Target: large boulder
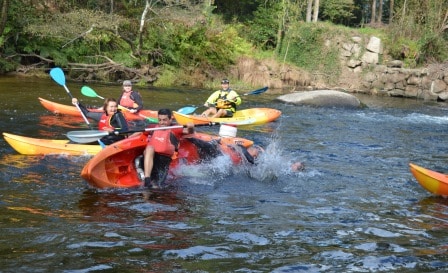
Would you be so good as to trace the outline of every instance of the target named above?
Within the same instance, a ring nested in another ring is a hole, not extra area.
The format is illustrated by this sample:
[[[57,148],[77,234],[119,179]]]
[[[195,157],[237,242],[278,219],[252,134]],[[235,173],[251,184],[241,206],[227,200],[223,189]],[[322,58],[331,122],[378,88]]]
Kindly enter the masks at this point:
[[[332,90],[318,90],[314,91],[297,92],[280,96],[276,100],[297,105],[321,106],[326,107],[340,107],[357,108],[361,106],[361,103],[359,99],[353,95],[344,92]]]

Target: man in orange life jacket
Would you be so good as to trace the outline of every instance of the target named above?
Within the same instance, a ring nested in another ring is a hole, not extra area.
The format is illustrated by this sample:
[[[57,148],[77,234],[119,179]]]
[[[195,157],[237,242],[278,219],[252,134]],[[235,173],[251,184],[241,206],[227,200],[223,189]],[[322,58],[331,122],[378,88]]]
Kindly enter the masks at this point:
[[[139,92],[133,90],[132,86],[132,82],[130,80],[126,80],[124,81],[123,82],[123,91],[118,100],[119,105],[124,107],[128,109],[131,113],[136,113],[142,109],[143,107],[143,101]]]
[[[116,100],[112,98],[106,98],[103,107],[103,112],[94,112],[90,111],[75,98],[72,99],[72,104],[76,105],[77,104],[85,116],[94,120],[98,122],[98,129],[110,132],[115,131],[128,131],[128,125],[126,120],[124,116],[118,108],[118,105]],[[110,135],[102,137],[100,140],[104,145],[109,145],[125,138],[125,135],[117,135]]]
[[[144,154],[144,181],[145,187],[152,188],[159,188],[166,178],[168,174],[169,166],[171,162],[171,158],[177,150],[180,141],[180,137],[184,134],[192,134],[194,131],[194,123],[188,123],[186,128],[181,128],[161,130],[152,131],[144,134],[152,134],[148,139],[148,144],[145,149]],[[160,109],[158,112],[158,125],[155,127],[164,127],[172,125],[172,112],[168,109]]]

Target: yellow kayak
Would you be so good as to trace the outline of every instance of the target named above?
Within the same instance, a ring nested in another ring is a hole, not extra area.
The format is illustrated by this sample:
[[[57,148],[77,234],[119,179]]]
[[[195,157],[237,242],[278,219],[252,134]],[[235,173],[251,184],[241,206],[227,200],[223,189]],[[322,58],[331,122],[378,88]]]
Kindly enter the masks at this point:
[[[270,108],[250,108],[236,111],[232,117],[224,118],[213,118],[205,117],[194,115],[189,115],[174,111],[173,115],[177,122],[182,125],[186,125],[187,123],[191,122],[195,124],[204,124],[212,122],[240,125],[262,124],[274,121],[280,117],[281,113],[279,110]]]
[[[448,197],[448,175],[444,174],[421,167],[412,163],[409,164],[411,172],[422,187],[428,191],[436,195],[440,195],[444,197]]]
[[[11,134],[9,133],[3,133],[3,137],[14,150],[21,154],[28,155],[41,155],[54,154],[77,155],[95,155],[102,149],[100,145],[78,144],[73,144],[69,143],[69,140],[54,140],[33,138]]]

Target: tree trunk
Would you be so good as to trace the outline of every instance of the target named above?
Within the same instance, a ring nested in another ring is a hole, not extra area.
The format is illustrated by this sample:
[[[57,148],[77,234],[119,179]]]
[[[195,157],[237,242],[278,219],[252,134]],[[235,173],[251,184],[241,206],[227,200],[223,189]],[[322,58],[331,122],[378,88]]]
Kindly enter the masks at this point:
[[[146,2],[144,10],[141,16],[140,22],[139,35],[139,39],[138,46],[136,54],[139,55],[140,55],[142,47],[143,47],[143,33],[146,16],[150,8],[150,5],[149,0],[146,0]]]
[[[370,22],[373,26],[376,22],[376,0],[372,0],[371,11],[371,22]]]
[[[377,20],[378,20],[379,24],[382,24],[383,10],[383,0],[379,0],[379,8]]]
[[[390,25],[393,21],[394,11],[394,0],[390,0],[390,1],[389,5],[390,3],[389,10],[390,10],[389,13],[389,23]]]
[[[317,22],[318,21],[319,5],[319,0],[314,0],[314,5],[313,18],[313,22]]]
[[[9,5],[9,0],[0,0],[0,35],[3,35],[3,32],[6,25],[7,19],[7,13]]]
[[[307,4],[306,17],[306,22],[311,22],[312,14],[312,8],[313,0],[307,0]]]
[[[286,5],[285,1],[287,0],[283,0],[283,7],[282,14],[279,15],[278,22],[277,40],[276,45],[276,51],[275,49],[276,54],[279,54],[280,53],[283,42],[284,32],[285,23],[286,9]]]

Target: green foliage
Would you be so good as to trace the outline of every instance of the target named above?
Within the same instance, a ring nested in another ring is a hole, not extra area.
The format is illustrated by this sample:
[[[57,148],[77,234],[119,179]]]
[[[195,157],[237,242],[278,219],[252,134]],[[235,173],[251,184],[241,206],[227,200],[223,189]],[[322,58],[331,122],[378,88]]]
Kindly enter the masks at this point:
[[[311,72],[317,72],[325,74],[329,81],[336,80],[341,71],[339,59],[339,53],[336,46],[327,45],[326,40],[331,40],[331,38],[336,32],[334,27],[330,28],[323,24],[316,23],[312,24],[306,23],[297,23],[291,30],[285,39],[285,46],[281,48],[280,56],[289,62]]]
[[[233,63],[238,55],[250,53],[251,45],[238,36],[238,32],[235,26],[224,26],[224,28],[213,28],[206,24],[199,23],[193,26],[186,26],[169,24],[165,24],[163,32],[160,28],[148,28],[149,32],[146,36],[145,43],[145,49],[153,48],[159,54],[153,54],[153,59],[158,63],[168,64],[177,67],[188,67],[207,66],[222,69],[226,68],[229,64]],[[153,39],[156,35],[158,39]]]
[[[394,59],[403,60],[406,67],[416,67],[416,62],[415,57],[418,53],[419,49],[418,41],[407,38],[402,36],[394,37],[388,37],[384,40],[386,47],[388,51],[387,53]]]
[[[176,69],[174,67],[167,65],[165,65],[163,70],[160,76],[156,82],[155,82],[154,86],[159,87],[167,87],[174,86],[178,85],[176,81],[178,77]]]
[[[413,66],[430,62],[442,62],[448,60],[446,49],[448,46],[448,38],[443,27],[447,24],[448,5],[448,1],[430,0],[425,1],[415,0],[409,0],[404,2],[397,2],[396,10],[405,10],[408,12],[397,12],[394,21],[388,28],[388,46],[391,47],[391,51],[394,58],[401,59],[405,61],[408,65]]]
[[[351,19],[355,18],[354,14],[355,6],[352,0],[324,0],[322,6],[322,12],[323,18],[328,20],[336,24],[340,24],[345,22],[349,22]]]
[[[76,10],[74,12],[45,17],[38,21],[25,27],[25,34],[33,38],[27,43],[23,49],[26,52],[30,53],[34,52],[44,56],[52,57],[60,65],[70,62],[76,62],[95,63],[99,59],[91,57],[99,55],[112,56],[113,52],[125,50],[130,48],[120,39],[117,39],[116,30],[126,21],[119,16],[107,15],[100,12],[94,12],[86,10]]]
[[[260,6],[254,14],[254,19],[248,22],[246,26],[241,33],[242,37],[247,37],[251,42],[265,50],[270,50],[275,49],[277,43],[276,39],[277,39],[278,20],[277,15],[280,11],[280,6],[278,5],[272,8],[265,6]]]
[[[419,56],[416,59],[420,65],[426,61],[434,62],[438,62],[442,63],[443,62],[448,61],[448,54],[447,50],[448,46],[448,41],[441,36],[440,36],[435,33],[429,33],[420,38],[418,42],[420,50]]]

